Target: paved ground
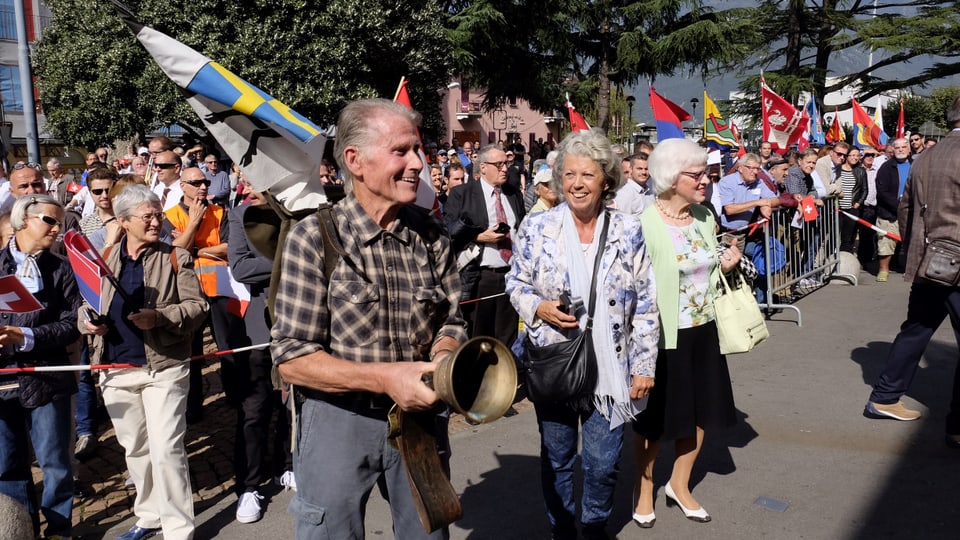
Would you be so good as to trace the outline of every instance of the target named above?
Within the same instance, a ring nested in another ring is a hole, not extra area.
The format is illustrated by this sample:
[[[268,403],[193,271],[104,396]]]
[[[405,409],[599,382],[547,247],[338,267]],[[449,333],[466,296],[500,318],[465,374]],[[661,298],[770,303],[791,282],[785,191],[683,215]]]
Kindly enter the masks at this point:
[[[904,315],[908,288],[896,274],[883,285],[864,272],[857,287],[833,284],[797,302],[804,315],[801,328],[788,311],[769,324],[773,336],[753,353],[729,357],[741,424],[725,433],[710,434],[694,475],[694,494],[715,518],[709,525],[686,521],[677,509],[666,507],[662,488],[658,487],[655,528],[641,531],[630,522],[630,492],[634,469],[629,439],[624,449],[617,505],[608,530],[622,539],[691,537],[853,539],[896,538],[958,538],[960,482],[960,451],[947,449],[943,442],[943,423],[949,399],[949,385],[959,356],[950,327],[941,328],[925,357],[906,401],[924,412],[922,420],[910,423],[864,419],[861,413],[870,387],[883,365],[886,352]],[[453,482],[461,496],[466,515],[450,529],[453,539],[537,539],[549,537],[539,484],[538,436],[533,412],[524,401],[515,415],[484,427],[459,426],[453,434]],[[198,519],[198,538],[256,539],[293,538],[293,523],[285,508],[293,494],[265,489],[270,498],[262,521],[247,526],[235,522],[229,454],[232,442],[232,413],[225,407],[215,371],[209,367],[207,416],[201,424],[189,428],[188,437]],[[132,494],[123,488],[123,455],[108,431],[102,434],[96,457],[85,463],[80,475],[94,491],[77,505],[77,532],[85,538],[112,538],[133,524],[130,509]],[[367,516],[368,538],[392,538],[388,509],[377,494],[373,494]],[[654,475],[659,487],[669,478],[670,451],[663,451]]]

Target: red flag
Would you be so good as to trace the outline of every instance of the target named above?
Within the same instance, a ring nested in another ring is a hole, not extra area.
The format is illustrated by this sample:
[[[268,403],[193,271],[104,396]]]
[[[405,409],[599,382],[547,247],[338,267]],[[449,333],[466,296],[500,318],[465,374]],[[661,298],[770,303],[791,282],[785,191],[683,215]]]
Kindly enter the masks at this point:
[[[567,94],[566,107],[567,105],[570,120],[571,132],[585,131],[589,131],[591,128],[579,112],[578,113],[572,104],[569,99],[569,95]]]
[[[904,138],[905,136],[904,108],[903,107],[903,99],[901,98],[899,103],[900,107],[898,117],[898,121],[896,131],[896,138]]]
[[[423,150],[422,138],[418,128],[417,133],[420,143],[420,147],[418,151],[423,166],[420,172],[420,180],[417,185],[417,197],[414,204],[432,211],[435,215],[439,215],[440,209],[438,197],[436,192],[433,187],[430,172],[430,168]],[[404,76],[401,81],[395,96],[394,101],[407,107],[413,110],[412,104],[407,91],[407,81]]]
[[[85,236],[77,231],[71,230],[66,233],[63,239],[70,265],[75,275],[79,291],[84,300],[98,313],[102,313],[102,278],[112,274],[100,255]]]
[[[40,310],[42,306],[31,293],[27,290],[16,276],[12,275],[0,277],[0,312],[7,313],[27,313]]]
[[[845,135],[839,121],[839,115],[837,110],[835,107],[835,114],[830,128],[826,134],[825,138],[828,143],[833,143],[841,141],[845,141]]]
[[[817,219],[819,214],[815,202],[813,194],[809,194],[802,200],[800,205],[803,213],[803,221],[813,221]]]
[[[731,121],[730,126],[731,126],[731,130],[737,142],[738,147],[737,154],[736,153],[738,159],[743,157],[747,153],[744,147],[741,142],[739,129],[735,122]]]
[[[762,74],[760,80],[761,86],[763,133],[763,140],[771,143],[774,151],[782,153],[788,150],[792,144],[798,144],[809,121],[806,112],[799,111],[786,100],[774,92],[766,85]]]

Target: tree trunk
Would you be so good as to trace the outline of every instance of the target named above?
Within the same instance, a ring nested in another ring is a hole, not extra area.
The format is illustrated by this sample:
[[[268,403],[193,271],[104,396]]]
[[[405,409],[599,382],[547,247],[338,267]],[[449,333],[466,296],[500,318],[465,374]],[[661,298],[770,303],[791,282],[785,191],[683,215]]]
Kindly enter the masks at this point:
[[[599,92],[597,108],[597,118],[600,129],[606,134],[610,124],[609,116],[611,87],[610,76],[610,58],[611,54],[610,45],[610,24],[609,15],[610,11],[608,3],[604,2],[604,15],[601,21],[600,34],[600,53],[598,75],[598,83]]]
[[[804,32],[804,7],[805,2],[802,0],[791,0],[787,9],[787,40],[785,64],[783,74],[796,76],[800,74],[802,46],[802,36]]]
[[[818,47],[817,50],[815,67],[813,76],[814,90],[815,94],[823,98],[825,92],[826,80],[830,58],[833,51],[833,47],[831,41],[837,30],[831,21],[835,11],[836,4],[836,0],[823,0],[819,15]]]

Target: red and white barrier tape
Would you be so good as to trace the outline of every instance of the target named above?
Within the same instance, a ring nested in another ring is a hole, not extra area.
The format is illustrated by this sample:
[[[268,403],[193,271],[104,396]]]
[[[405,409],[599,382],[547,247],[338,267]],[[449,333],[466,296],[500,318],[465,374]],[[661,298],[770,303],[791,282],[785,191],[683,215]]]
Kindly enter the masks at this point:
[[[145,366],[126,363],[116,364],[78,365],[36,366],[9,368],[0,368],[0,374],[40,373],[47,372],[65,372],[90,371],[110,369],[122,369],[139,368]],[[190,357],[191,361],[223,356],[236,353],[268,347],[269,343],[261,344],[227,350]]]
[[[897,234],[887,231],[869,222],[844,211],[840,210],[840,213],[864,226],[868,227],[878,233],[894,240],[898,242],[902,242],[902,238]]]

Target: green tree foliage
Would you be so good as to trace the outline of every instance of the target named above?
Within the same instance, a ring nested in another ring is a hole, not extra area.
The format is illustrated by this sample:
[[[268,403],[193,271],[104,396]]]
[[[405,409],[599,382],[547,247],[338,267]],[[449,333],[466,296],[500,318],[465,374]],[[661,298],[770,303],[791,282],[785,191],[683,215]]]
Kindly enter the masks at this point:
[[[442,29],[437,0],[416,0],[400,3],[387,0],[339,0],[335,2],[309,2],[305,0],[253,0],[245,3],[216,0],[132,0],[127,4],[143,23],[186,43],[322,126],[333,123],[339,110],[350,100],[375,96],[392,98],[402,76],[407,76],[412,103],[425,115],[424,128],[427,133],[440,131],[440,91],[447,84],[449,43]],[[175,122],[198,127],[198,119],[171,83],[115,14],[111,3],[86,0],[46,0],[54,19],[39,41],[33,58],[48,126],[68,143],[91,147]]]
[[[950,85],[936,88],[931,91],[929,97],[923,96],[907,96],[903,97],[905,127],[907,131],[915,132],[926,122],[932,122],[946,133],[952,128],[946,124],[946,112],[955,99],[960,95],[960,86]],[[885,130],[891,136],[895,135],[899,112],[899,105],[887,107],[883,112],[883,118]]]
[[[748,73],[765,69],[767,84],[789,100],[795,100],[801,91],[813,92],[819,101],[826,94],[852,85],[860,89],[857,96],[861,103],[882,92],[926,85],[931,81],[960,73],[960,26],[960,1],[886,1],[874,3],[862,0],[824,0],[817,2],[798,0],[764,0],[747,14],[759,32],[769,38],[744,65]],[[885,67],[902,64],[923,56],[939,58],[936,63],[908,78],[881,78],[874,73]],[[753,74],[742,81],[741,88],[747,95],[739,110],[741,114],[759,116],[757,76]],[[860,65],[851,72],[837,73],[833,65],[842,53],[848,58],[862,58]],[[872,51],[874,55],[873,66],[868,65],[867,59]],[[828,85],[828,74],[838,77]]]
[[[712,66],[728,65],[749,55],[750,48],[757,36],[739,10],[716,12],[694,0],[533,0],[527,3],[508,0],[477,0],[449,5],[451,13],[448,25],[455,50],[455,68],[472,84],[487,89],[484,106],[492,110],[512,98],[525,98],[536,109],[548,111],[563,105],[565,92],[569,92],[576,106],[589,114],[595,103],[597,126],[605,130],[609,129],[611,92],[662,75],[703,72]]]

